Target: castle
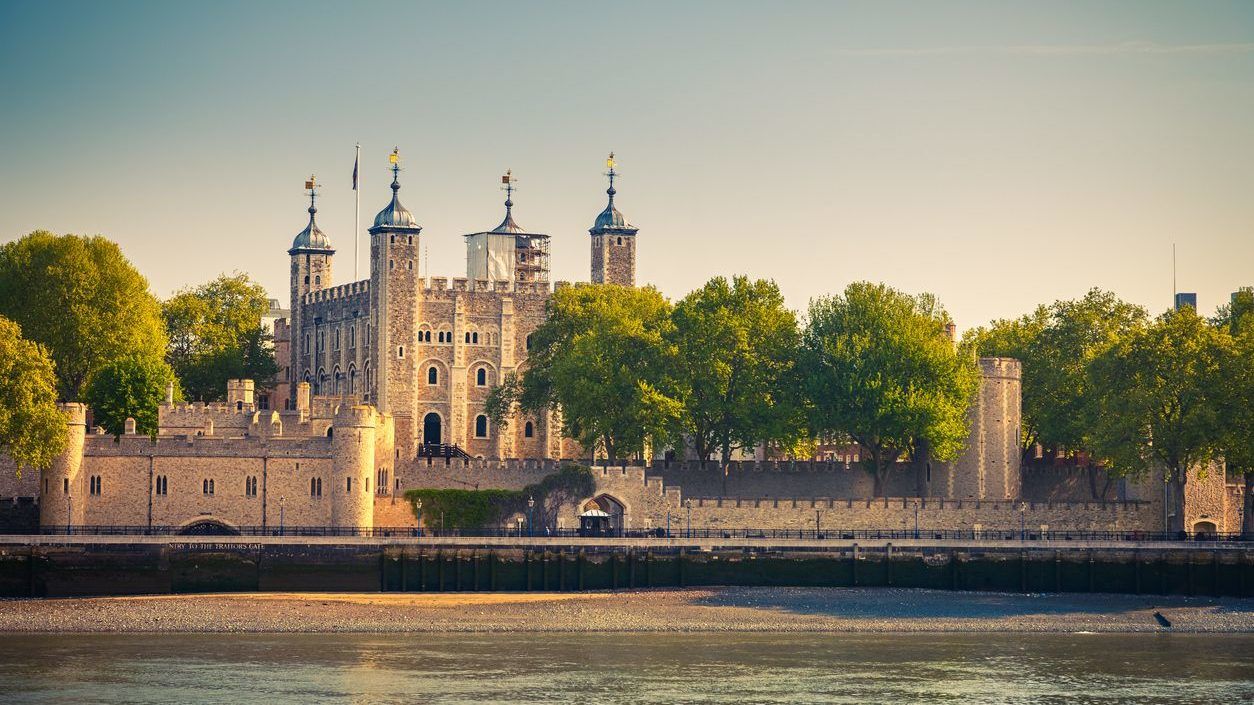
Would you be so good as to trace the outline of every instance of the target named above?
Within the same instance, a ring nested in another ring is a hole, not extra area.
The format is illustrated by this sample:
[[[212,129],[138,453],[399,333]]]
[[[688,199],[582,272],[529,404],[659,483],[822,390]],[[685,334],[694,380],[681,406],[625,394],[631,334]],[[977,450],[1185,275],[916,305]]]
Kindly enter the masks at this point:
[[[557,414],[521,414],[502,430],[491,423],[483,407],[490,389],[527,359],[530,335],[542,323],[550,294],[549,235],[527,231],[513,219],[512,176],[502,177],[507,192],[504,219],[493,229],[466,235],[466,277],[420,278],[421,225],[400,202],[399,155],[391,156],[391,198],[370,226],[369,279],[335,285],[332,240],[316,223],[316,183],[309,181],[309,221],[290,246],[290,320],[276,324],[276,352],[284,372],[272,405],[249,380],[231,380],[223,404],[177,404],[169,390],[153,437],[137,435],[132,421],[119,439],[88,431],[84,406],[67,404],[71,442],[48,470],[16,477],[11,463],[0,461],[0,497],[38,503],[39,524],[46,530],[88,526],[160,527],[188,532],[328,526],[345,530],[416,526],[418,521],[401,495],[411,488],[521,488],[557,470],[562,459],[586,459],[589,453],[561,435]],[[998,529],[1160,531],[1163,526],[1161,487],[1123,482],[1114,495],[1096,500],[1065,491],[1068,477],[1026,485],[1019,447],[1021,366],[1015,359],[983,358],[980,390],[969,414],[970,438],[959,460],[936,464],[925,458],[902,464],[887,487],[888,498],[872,499],[870,477],[854,465],[856,449],[824,461],[790,463],[759,460],[735,462],[727,475],[684,458],[594,470],[596,493],[556,509],[557,525],[574,528],[585,511],[605,512],[613,529],[653,529],[684,519],[695,528]],[[591,282],[635,286],[636,233],[615,205],[615,166],[610,155],[608,201],[590,227]],[[1186,526],[1212,531],[1239,530],[1239,492],[1215,472],[1190,486]]]

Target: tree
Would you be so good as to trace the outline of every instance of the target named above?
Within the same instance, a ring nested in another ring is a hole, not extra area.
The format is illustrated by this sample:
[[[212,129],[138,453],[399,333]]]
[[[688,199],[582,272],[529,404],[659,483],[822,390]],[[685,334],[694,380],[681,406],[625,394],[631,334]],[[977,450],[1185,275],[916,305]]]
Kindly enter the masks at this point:
[[[1228,368],[1222,373],[1224,400],[1221,418],[1223,431],[1222,440],[1222,454],[1229,471],[1241,474],[1245,489],[1241,532],[1246,539],[1254,539],[1254,315],[1246,314],[1243,318],[1238,316],[1235,321],[1225,322],[1225,328],[1233,331],[1234,354],[1228,358]]]
[[[162,312],[171,337],[166,357],[190,398],[201,400],[222,400],[228,379],[252,379],[263,382],[273,379],[279,370],[268,338],[261,326],[261,317],[269,310],[269,300],[264,289],[244,274],[223,275],[201,286],[181,291],[162,305]]]
[[[799,333],[795,314],[785,307],[783,297],[774,282],[737,276],[730,282],[718,276],[680,301],[674,308],[672,337],[677,351],[677,373],[682,389],[684,430],[702,462],[718,450],[725,476],[732,450],[752,448],[761,442],[787,442],[797,439],[804,427],[792,388]]]
[[[1035,387],[1031,394],[1037,407],[1033,411],[1038,414],[1039,441],[1048,448],[1077,450],[1089,447],[1089,432],[1096,420],[1095,394],[1101,391],[1091,389],[1087,372],[1090,362],[1123,339],[1144,327],[1148,315],[1143,308],[1122,301],[1112,293],[1093,288],[1081,299],[1055,302],[1050,308],[1051,321],[1041,335],[1043,361],[1036,371],[1035,379],[1025,376],[1025,386]]]
[[[532,346],[525,371],[491,390],[488,409],[496,424],[504,424],[516,406],[532,412],[560,408],[564,434],[591,451],[601,448],[611,461],[643,452],[646,441],[675,437],[683,405],[676,398],[674,374],[675,349],[668,339],[671,334],[670,305],[656,289],[602,284],[557,288],[549,302],[547,320],[532,333]]]
[[[978,357],[1006,357],[1019,360],[1022,366],[1021,454],[1027,459],[1040,439],[1041,420],[1046,414],[1045,404],[1049,397],[1041,380],[1048,376],[1054,357],[1048,354],[1043,342],[1044,333],[1051,321],[1050,309],[1041,305],[1032,313],[1019,318],[994,321],[990,326],[969,330],[963,337],[963,349]]]
[[[127,261],[116,244],[102,237],[58,236],[45,231],[38,231],[0,247],[0,313],[19,325],[25,338],[42,346],[55,364],[58,397],[66,402],[78,399],[88,376],[108,362],[129,354],[164,350],[166,339],[158,302],[149,292],[147,280]]]
[[[1231,337],[1223,330],[1210,326],[1189,307],[1167,313],[1145,328],[1128,335],[1091,362],[1087,378],[1096,402],[1091,431],[1092,448],[1111,471],[1123,475],[1142,475],[1154,469],[1163,469],[1168,487],[1168,508],[1175,516],[1167,531],[1184,531],[1183,499],[1188,469],[1198,467],[1202,469],[1219,455],[1226,370],[1231,369],[1233,349]]]
[[[162,359],[154,355],[133,354],[109,363],[94,373],[88,383],[85,399],[93,411],[95,422],[114,436],[122,435],[127,417],[135,419],[137,432],[154,436],[158,429],[158,407],[164,400],[167,384],[175,383],[175,400],[182,400],[178,382],[171,367]]]
[[[849,285],[843,295],[812,301],[801,352],[802,373],[815,431],[821,434],[846,435],[870,452],[866,467],[874,476],[874,495],[883,496],[887,474],[901,456],[925,450],[940,461],[956,459],[967,437],[967,409],[978,387],[978,371],[973,357],[957,352],[944,329],[949,319],[931,297],[913,297],[882,285],[860,282]]]
[[[67,438],[66,416],[57,408],[56,378],[52,361],[38,345],[22,337],[19,325],[0,316],[0,450],[14,460],[19,477],[23,466],[39,469],[46,468],[64,448]]]

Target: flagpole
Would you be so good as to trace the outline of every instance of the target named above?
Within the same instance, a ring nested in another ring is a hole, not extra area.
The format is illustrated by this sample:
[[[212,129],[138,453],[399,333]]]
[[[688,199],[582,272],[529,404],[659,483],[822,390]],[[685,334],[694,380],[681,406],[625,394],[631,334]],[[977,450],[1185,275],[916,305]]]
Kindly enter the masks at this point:
[[[355,193],[354,248],[354,280],[359,280],[359,261],[360,233],[359,235],[360,223],[360,208],[361,178],[359,173],[360,155],[360,144],[356,144],[355,176],[357,177],[354,185]]]

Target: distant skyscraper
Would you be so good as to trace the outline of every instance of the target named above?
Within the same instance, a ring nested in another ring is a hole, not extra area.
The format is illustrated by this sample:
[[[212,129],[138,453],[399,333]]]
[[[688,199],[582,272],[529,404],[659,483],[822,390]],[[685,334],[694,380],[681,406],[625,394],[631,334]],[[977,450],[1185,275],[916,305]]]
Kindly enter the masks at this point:
[[[1197,293],[1178,292],[1175,296],[1175,308],[1178,312],[1185,306],[1192,307],[1196,312],[1197,308]]]

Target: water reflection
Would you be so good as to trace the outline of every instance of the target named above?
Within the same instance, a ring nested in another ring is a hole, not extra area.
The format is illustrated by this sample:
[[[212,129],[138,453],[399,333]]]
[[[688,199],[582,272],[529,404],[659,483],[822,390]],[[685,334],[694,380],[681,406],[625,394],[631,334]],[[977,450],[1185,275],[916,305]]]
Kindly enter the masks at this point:
[[[0,635],[0,691],[10,703],[344,703],[811,703],[921,702],[932,703],[1207,703],[1254,701],[1254,636],[1159,634],[1130,635],[752,634],[610,634],[218,635]]]

